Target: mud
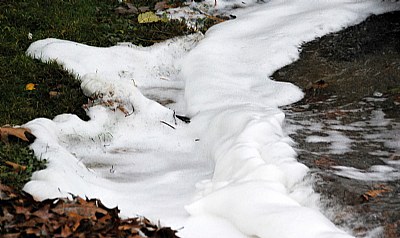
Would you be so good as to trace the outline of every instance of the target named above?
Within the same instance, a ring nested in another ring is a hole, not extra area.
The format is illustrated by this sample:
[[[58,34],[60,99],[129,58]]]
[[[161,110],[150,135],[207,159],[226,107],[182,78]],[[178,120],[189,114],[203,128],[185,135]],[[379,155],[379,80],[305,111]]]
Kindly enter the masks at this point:
[[[372,16],[362,23],[339,32],[322,37],[302,46],[301,59],[275,72],[272,79],[291,82],[305,90],[306,96],[302,101],[284,108],[287,115],[287,129],[297,144],[299,160],[311,168],[311,173],[316,179],[315,189],[321,194],[321,201],[327,209],[327,215],[337,224],[348,230],[358,237],[400,237],[400,11],[377,16]],[[358,177],[346,175],[338,166],[357,169]],[[377,172],[374,168],[379,168]]]

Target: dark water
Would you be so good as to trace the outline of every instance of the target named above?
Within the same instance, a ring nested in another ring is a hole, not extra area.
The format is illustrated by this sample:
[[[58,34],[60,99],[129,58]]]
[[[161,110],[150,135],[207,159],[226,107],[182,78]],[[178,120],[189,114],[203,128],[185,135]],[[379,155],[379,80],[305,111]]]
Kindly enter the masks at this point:
[[[374,237],[400,237],[400,11],[377,16],[373,16],[359,25],[348,28],[343,31],[325,36],[303,46],[300,60],[276,72],[273,76],[275,80],[292,82],[305,90],[306,96],[301,102],[284,108],[287,118],[287,129],[296,143],[300,161],[311,168],[311,173],[316,179],[315,190],[321,194],[321,199],[331,219],[337,224],[344,227],[358,237],[364,237],[368,234]],[[341,171],[338,166],[346,166]]]
[[[351,229],[354,234],[361,237],[374,228],[383,227],[385,233],[394,233],[383,237],[399,237],[400,215],[400,117],[392,117],[383,110],[389,99],[382,97],[378,98],[368,97],[359,102],[342,106],[331,106],[336,102],[336,98],[319,102],[320,106],[327,109],[309,109],[313,106],[309,104],[299,104],[285,108],[285,112],[287,116],[287,131],[291,132],[291,136],[297,143],[296,147],[299,154],[299,160],[311,168],[313,175],[318,179],[314,189],[320,193],[327,210],[334,213],[328,216],[337,224]],[[337,166],[344,166],[358,169],[357,173],[337,174],[341,171]],[[371,171],[371,166],[377,167],[379,171]]]

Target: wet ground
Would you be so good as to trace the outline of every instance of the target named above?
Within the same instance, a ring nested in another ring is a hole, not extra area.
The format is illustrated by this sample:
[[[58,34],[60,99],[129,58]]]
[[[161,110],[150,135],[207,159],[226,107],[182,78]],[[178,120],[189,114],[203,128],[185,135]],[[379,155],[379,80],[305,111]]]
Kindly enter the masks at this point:
[[[275,80],[292,82],[306,91],[305,99],[284,109],[287,115],[287,128],[296,142],[300,161],[309,166],[317,180],[315,188],[321,194],[322,200],[328,211],[328,215],[339,225],[348,229],[359,237],[400,237],[400,11],[377,16],[372,16],[362,23],[339,32],[325,36],[303,46],[300,60],[278,71],[272,76]]]

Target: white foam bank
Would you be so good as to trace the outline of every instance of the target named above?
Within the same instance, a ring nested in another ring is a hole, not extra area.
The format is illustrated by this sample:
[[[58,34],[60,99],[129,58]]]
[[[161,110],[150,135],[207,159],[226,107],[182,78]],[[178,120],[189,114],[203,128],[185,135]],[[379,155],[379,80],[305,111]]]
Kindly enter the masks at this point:
[[[285,116],[277,107],[301,100],[302,92],[292,84],[276,82],[267,78],[276,70],[296,60],[302,43],[361,21],[371,14],[393,10],[400,5],[373,1],[332,0],[328,1],[291,0],[283,1],[276,0],[235,11],[236,19],[212,27],[204,37],[196,35],[175,39],[146,48],[125,44],[108,48],[97,48],[63,40],[47,39],[33,43],[26,53],[44,61],[55,60],[80,77],[85,95],[102,95],[97,105],[88,109],[91,121],[85,122],[73,115],[61,115],[52,120],[40,118],[26,124],[38,138],[32,146],[38,157],[49,160],[47,169],[35,173],[24,189],[39,199],[68,196],[70,192],[76,195],[99,198],[108,206],[119,206],[122,216],[144,215],[174,228],[184,227],[179,234],[183,237],[319,237],[351,237],[336,227],[317,210],[318,197],[304,180],[309,168],[296,161],[296,154],[291,146],[292,141],[281,128]],[[191,117],[191,123],[187,124],[176,118],[173,110]],[[175,101],[164,107],[150,99]]]

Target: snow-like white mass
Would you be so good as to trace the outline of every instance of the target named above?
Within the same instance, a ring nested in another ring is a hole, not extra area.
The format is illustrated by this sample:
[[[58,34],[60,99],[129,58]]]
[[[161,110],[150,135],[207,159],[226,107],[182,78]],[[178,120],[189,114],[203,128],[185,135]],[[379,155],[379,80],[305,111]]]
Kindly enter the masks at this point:
[[[329,147],[330,149],[329,153],[334,154],[344,154],[351,151],[351,142],[353,141],[341,133],[340,131],[330,130],[325,131],[327,132],[328,136],[317,136],[313,135],[306,138],[306,142],[311,143],[330,143]]]
[[[378,14],[398,8],[400,4],[382,3],[377,1],[323,0],[319,1],[301,0],[272,0],[262,4],[251,3],[251,7],[237,9],[233,12],[238,18],[212,27],[204,37],[199,34],[174,39],[146,48],[125,44],[107,48],[98,48],[64,40],[46,39],[32,43],[26,54],[44,61],[54,60],[79,77],[85,94],[96,99],[93,106],[88,108],[89,122],[82,121],[76,115],[62,114],[52,120],[40,118],[26,124],[38,138],[32,146],[37,158],[48,159],[48,168],[35,173],[24,189],[39,199],[70,196],[69,194],[100,198],[106,206],[119,206],[122,216],[142,215],[177,228],[183,227],[178,234],[184,237],[235,237],[296,238],[351,237],[334,225],[318,211],[318,196],[314,193],[310,184],[304,180],[309,168],[297,161],[291,140],[282,128],[285,115],[278,107],[298,101],[303,95],[299,88],[291,84],[274,81],[268,78],[276,70],[298,59],[300,45],[317,37],[360,22],[373,13]],[[185,115],[191,118],[191,123],[184,123],[177,115]],[[229,1],[218,0],[218,7],[231,6]]]
[[[351,167],[339,166],[332,166],[339,171],[335,171],[335,174],[345,177],[359,180],[370,181],[385,181],[398,180],[400,177],[400,171],[397,169],[390,166],[384,165],[373,165],[375,166],[371,166],[368,170],[362,170]]]

